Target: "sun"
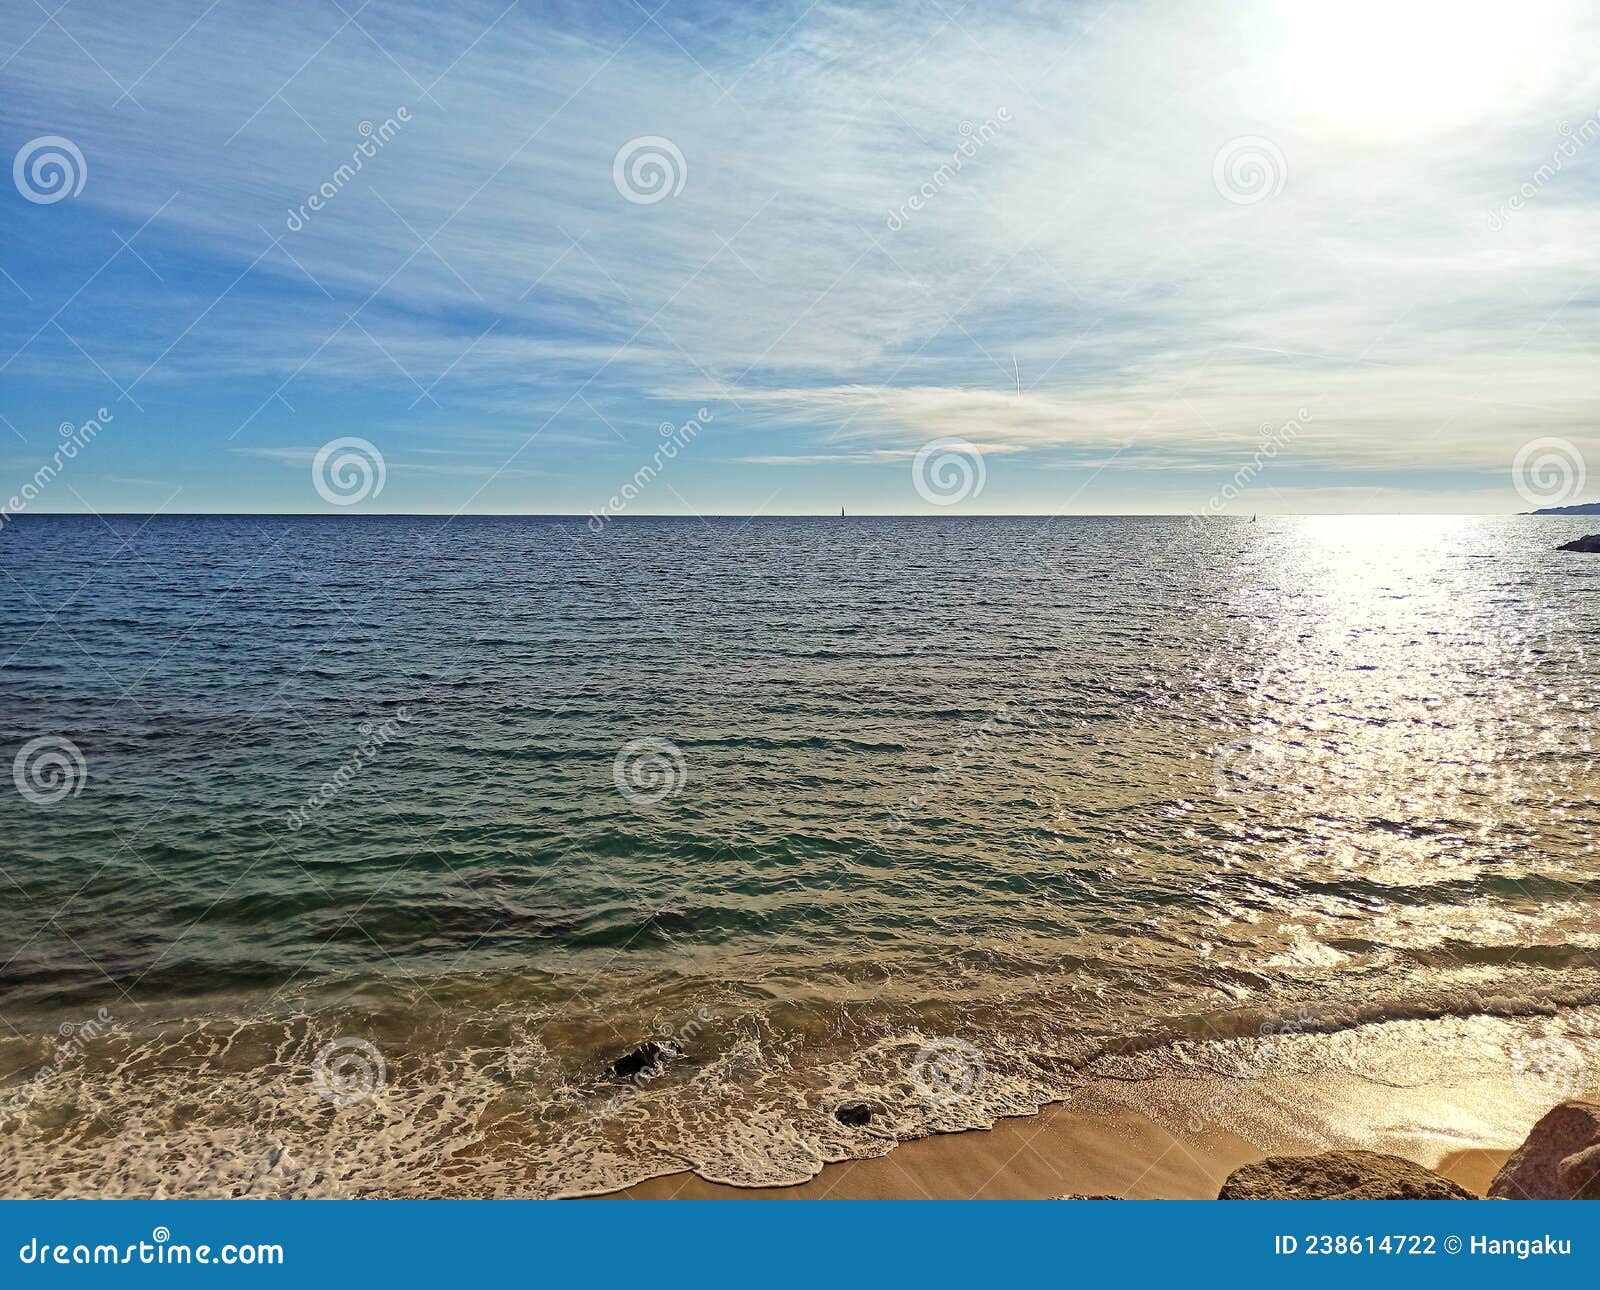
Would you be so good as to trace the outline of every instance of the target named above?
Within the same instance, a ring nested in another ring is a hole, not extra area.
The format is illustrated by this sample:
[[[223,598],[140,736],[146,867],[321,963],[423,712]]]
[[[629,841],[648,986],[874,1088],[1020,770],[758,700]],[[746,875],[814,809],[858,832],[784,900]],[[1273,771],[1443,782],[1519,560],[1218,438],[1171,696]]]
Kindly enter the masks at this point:
[[[1522,58],[1542,30],[1555,30],[1546,4],[1484,0],[1280,0],[1283,28],[1283,71],[1291,89],[1309,108],[1341,124],[1401,131],[1445,124],[1489,112],[1510,87]]]

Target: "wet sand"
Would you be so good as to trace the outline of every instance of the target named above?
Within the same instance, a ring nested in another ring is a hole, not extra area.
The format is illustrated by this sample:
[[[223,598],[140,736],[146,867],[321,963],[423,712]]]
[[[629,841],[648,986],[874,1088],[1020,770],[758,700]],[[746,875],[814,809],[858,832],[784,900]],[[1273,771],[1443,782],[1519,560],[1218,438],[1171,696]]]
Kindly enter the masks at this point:
[[[829,1164],[803,1185],[741,1189],[682,1173],[655,1178],[611,1195],[629,1199],[1042,1199],[1073,1195],[1106,1195],[1130,1199],[1212,1199],[1231,1170],[1267,1156],[1357,1148],[1397,1155],[1435,1169],[1479,1195],[1547,1106],[1515,1095],[1494,1067],[1465,1070],[1451,1062],[1462,1036],[1441,1044],[1443,1023],[1405,1023],[1365,1028],[1363,1050],[1375,1060],[1352,1070],[1289,1074],[1244,1080],[1224,1074],[1099,1080],[1037,1115],[1003,1120],[989,1130],[934,1136],[902,1144],[885,1156]]]
[[[1069,1195],[1148,1199],[1213,1199],[1232,1169],[1263,1157],[1254,1145],[1224,1130],[1199,1134],[1171,1133],[1142,1113],[1107,1105],[1100,1116],[1082,1107],[1049,1107],[1037,1117],[1002,1121],[990,1131],[939,1136],[906,1143],[885,1157],[831,1164],[810,1182],[792,1187],[750,1189],[710,1183],[688,1172],[655,1179],[609,1196],[614,1199],[1044,1199]],[[1432,1167],[1480,1196],[1512,1149],[1475,1148],[1444,1154]]]
[[[1259,1155],[1248,1143],[1228,1133],[1172,1134],[1147,1116],[1112,1103],[1097,1107],[1085,1103],[1048,1107],[1037,1116],[1003,1120],[990,1130],[936,1136],[905,1143],[884,1157],[830,1164],[813,1180],[794,1187],[747,1189],[708,1182],[690,1173],[650,1180],[613,1196],[625,1198],[826,1199],[1041,1199],[1072,1193],[1130,1197],[1212,1198],[1230,1169]]]

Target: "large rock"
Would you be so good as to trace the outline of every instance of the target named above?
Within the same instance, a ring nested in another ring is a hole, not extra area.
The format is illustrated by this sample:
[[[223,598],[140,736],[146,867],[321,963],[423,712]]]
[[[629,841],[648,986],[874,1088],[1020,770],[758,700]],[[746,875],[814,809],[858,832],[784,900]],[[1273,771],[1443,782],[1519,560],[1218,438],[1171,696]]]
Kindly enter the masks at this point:
[[[1567,1196],[1576,1200],[1600,1200],[1600,1144],[1587,1148],[1563,1159],[1557,1166],[1557,1179]]]
[[[1363,1151],[1342,1151],[1302,1157],[1273,1157],[1235,1170],[1224,1182],[1218,1200],[1366,1199],[1475,1199],[1472,1193],[1428,1169],[1399,1157]]]
[[[1570,542],[1561,545],[1557,550],[1589,553],[1600,553],[1600,534],[1595,534],[1582,537]]]
[[[1487,1193],[1491,1199],[1600,1199],[1600,1103],[1571,1099],[1556,1106],[1538,1121],[1525,1141],[1495,1177]]]

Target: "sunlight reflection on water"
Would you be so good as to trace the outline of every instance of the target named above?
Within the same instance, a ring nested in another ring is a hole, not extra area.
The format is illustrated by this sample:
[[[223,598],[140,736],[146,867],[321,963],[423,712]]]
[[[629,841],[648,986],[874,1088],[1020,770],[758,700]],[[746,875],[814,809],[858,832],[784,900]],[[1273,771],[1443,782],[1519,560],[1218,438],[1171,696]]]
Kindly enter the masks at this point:
[[[893,1135],[988,1122],[1072,1087],[1074,1070],[1106,1047],[1254,1033],[1264,1018],[1308,1012],[1326,1029],[1389,1016],[1508,1013],[1596,999],[1593,587],[1600,568],[1552,551],[1575,524],[1541,519],[1266,519],[1216,522],[1193,536],[1180,519],[633,521],[599,534],[551,521],[472,520],[450,541],[422,521],[174,520],[151,523],[137,551],[90,525],[20,525],[10,552],[12,576],[47,604],[83,561],[120,560],[115,592],[74,610],[69,630],[98,661],[88,672],[40,635],[42,610],[25,601],[6,604],[8,741],[69,732],[87,755],[91,778],[81,795],[6,818],[20,896],[3,907],[8,1018],[45,1033],[70,1010],[129,1000],[119,1038],[82,1060],[82,1103],[140,1107],[128,1130],[226,1105],[255,1108],[232,1128],[293,1136],[305,1107],[258,1097],[260,1080],[290,1078],[328,1038],[353,1032],[390,1053],[401,1122],[471,1142],[488,1114],[523,1168],[591,1160],[597,1069],[640,1037],[711,1016],[691,1055],[646,1090],[606,1132],[605,1178],[638,1176],[663,1159],[714,1159],[711,1171],[777,1170],[862,1148],[826,1113],[842,1088],[899,1107]],[[936,1112],[903,1095],[907,1064],[933,1036],[976,1044],[988,1064],[970,1105]],[[349,762],[358,723],[411,714],[371,765],[298,829],[284,815]],[[666,739],[677,757],[670,791],[647,804],[618,792],[618,749]],[[185,1063],[203,1052],[239,1085],[232,1100],[204,1099]],[[457,1110],[432,1130],[403,1108],[453,1089]],[[727,1137],[732,1124],[771,1123],[756,1146]],[[261,1033],[220,1046],[206,1036],[244,1022]],[[359,1168],[402,1170],[387,1146]],[[32,1041],[0,1043],[20,1073]]]

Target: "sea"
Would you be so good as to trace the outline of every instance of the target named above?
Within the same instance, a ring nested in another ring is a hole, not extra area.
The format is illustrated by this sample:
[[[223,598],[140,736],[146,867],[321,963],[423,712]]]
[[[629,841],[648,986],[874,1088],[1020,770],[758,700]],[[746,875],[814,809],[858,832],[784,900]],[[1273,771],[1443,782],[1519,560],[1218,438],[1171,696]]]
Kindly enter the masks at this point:
[[[12,1196],[576,1196],[683,1171],[739,1186],[783,1185],[932,1134],[979,1128],[1148,1072],[1220,1071],[1236,1089],[1286,1068],[1364,1073],[1360,1033],[1409,1022],[1529,1107],[1593,1085],[1600,1023],[1596,742],[1600,558],[1555,550],[1596,522],[1574,517],[656,517],[19,515],[0,530],[0,1194]]]

